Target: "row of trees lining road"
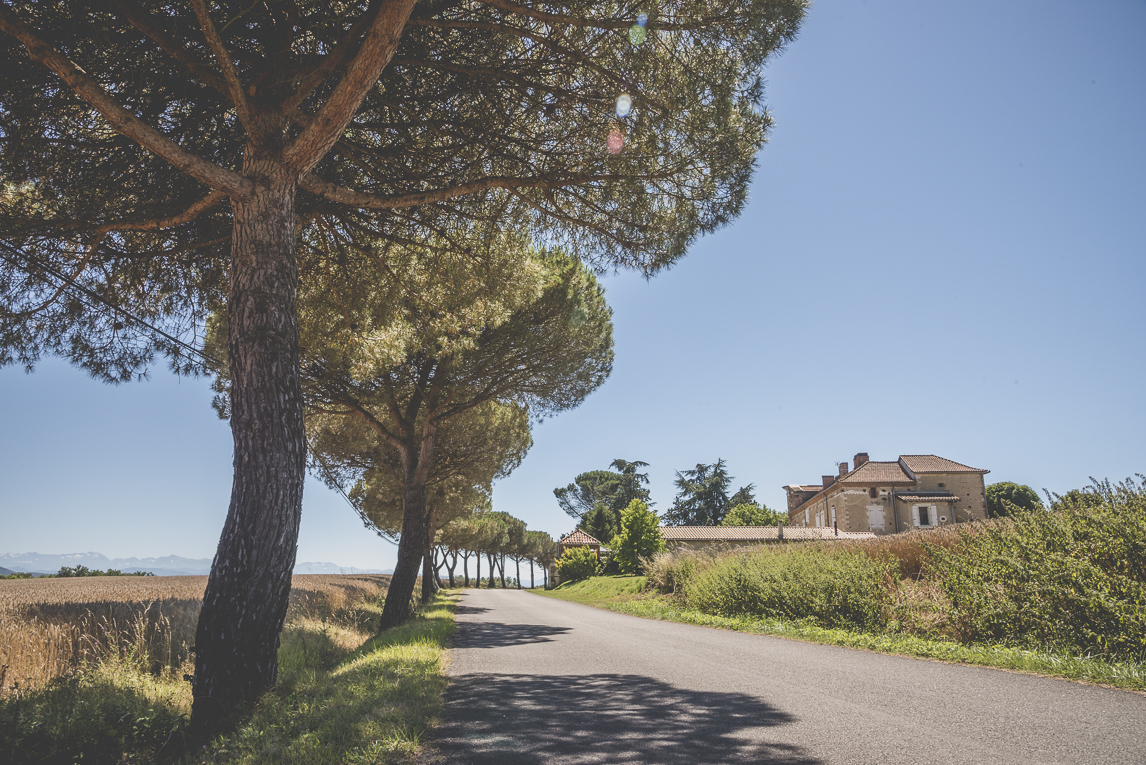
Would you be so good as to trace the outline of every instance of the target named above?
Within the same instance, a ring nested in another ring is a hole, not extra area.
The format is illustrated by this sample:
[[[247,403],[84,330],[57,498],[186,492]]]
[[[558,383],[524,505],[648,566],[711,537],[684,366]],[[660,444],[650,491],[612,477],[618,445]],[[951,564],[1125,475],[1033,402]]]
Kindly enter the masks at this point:
[[[412,0],[372,0],[368,3],[204,1],[163,6],[162,14],[127,0],[104,4],[15,0],[0,5],[0,109],[4,116],[0,197],[0,362],[32,366],[45,355],[60,355],[108,382],[133,380],[161,354],[181,373],[203,368],[199,332],[210,313],[226,314],[225,360],[230,376],[226,401],[235,445],[232,497],[209,579],[196,638],[192,724],[204,728],[254,700],[273,683],[297,540],[307,451],[298,309],[302,294],[318,290],[335,264],[353,270],[383,255],[373,242],[409,245],[480,271],[485,253],[454,234],[467,226],[525,232],[531,242],[565,246],[571,256],[601,268],[628,267],[650,276],[683,256],[694,239],[736,218],[771,121],[762,106],[764,61],[795,37],[807,0],[672,0],[657,7],[642,45],[629,42],[630,13],[579,0],[550,6],[498,0],[416,3]],[[354,243],[334,258],[303,269],[298,244],[328,237]],[[610,129],[612,102],[629,94],[633,109]]]
[[[786,516],[759,503],[754,496],[754,484],[748,484],[729,494],[734,478],[728,474],[724,459],[719,459],[713,464],[697,464],[694,469],[677,472],[675,483],[678,491],[673,504],[665,513],[662,519],[665,525],[740,526],[773,525],[784,520]],[[559,505],[567,514],[579,520],[578,526],[599,540],[611,540],[621,532],[622,513],[634,500],[653,506],[647,489],[648,475],[636,471],[649,465],[645,462],[616,459],[609,465],[614,470],[596,470],[580,474],[566,487],[553,489]]]
[[[486,555],[491,588],[495,570],[499,573],[502,585],[506,587],[505,562],[507,558],[515,563],[515,578],[520,588],[521,578],[520,568],[522,561],[530,565],[530,588],[536,586],[534,565],[542,567],[544,585],[548,586],[547,567],[556,558],[557,544],[548,533],[528,530],[525,523],[507,514],[498,512],[483,512],[451,521],[437,534],[433,562],[435,584],[441,580],[441,568],[446,567],[451,588],[457,585],[456,571],[459,560],[462,564],[462,580],[466,587],[470,586],[469,560],[473,556],[477,567],[475,573],[477,585],[481,585],[481,556]]]

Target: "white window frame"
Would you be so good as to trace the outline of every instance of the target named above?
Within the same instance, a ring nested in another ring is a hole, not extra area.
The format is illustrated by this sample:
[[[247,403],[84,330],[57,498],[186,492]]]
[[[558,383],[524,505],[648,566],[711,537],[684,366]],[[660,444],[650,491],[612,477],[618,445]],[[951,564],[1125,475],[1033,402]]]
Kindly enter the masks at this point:
[[[913,523],[915,527],[924,528],[933,528],[938,526],[937,506],[933,505],[921,505],[917,504],[912,506]],[[920,519],[920,508],[926,508],[929,522],[928,524],[921,524]]]

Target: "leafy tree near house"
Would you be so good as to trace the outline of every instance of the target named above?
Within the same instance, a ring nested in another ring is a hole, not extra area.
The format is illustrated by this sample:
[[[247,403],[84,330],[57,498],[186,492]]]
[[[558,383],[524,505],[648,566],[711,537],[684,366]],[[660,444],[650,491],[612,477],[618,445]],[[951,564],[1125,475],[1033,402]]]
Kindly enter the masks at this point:
[[[642,561],[665,549],[665,543],[659,531],[659,522],[655,513],[643,502],[634,499],[622,513],[621,533],[610,542],[621,573],[630,574],[641,573]]]
[[[677,472],[675,483],[678,491],[673,504],[663,517],[666,525],[716,526],[721,524],[728,510],[732,507],[728,492],[734,478],[728,474],[724,460],[719,459],[711,465],[697,464],[694,469]],[[749,484],[733,494],[740,499],[752,496],[753,484]]]
[[[634,499],[650,503],[647,473],[638,472],[640,468],[647,467],[648,463],[637,461],[631,462],[617,458],[609,465],[615,470],[599,470],[582,473],[568,486],[553,490],[559,505],[566,513],[579,520],[579,527],[598,540],[607,540],[619,533],[621,513]]]
[[[276,678],[278,637],[285,616],[298,533],[306,455],[296,307],[299,287],[323,273],[299,269],[298,236],[318,228],[352,238],[365,229],[394,243],[426,240],[450,220],[498,220],[538,241],[557,242],[600,267],[625,266],[651,274],[682,257],[692,240],[738,216],[770,121],[762,106],[762,63],[795,35],[807,3],[802,0],[676,0],[657,6],[646,43],[634,47],[626,34],[631,15],[584,0],[546,7],[495,0],[434,3],[394,0],[339,4],[191,0],[154,9],[127,1],[108,4],[18,0],[0,5],[0,110],[5,116],[0,204],[0,362],[33,366],[44,354],[58,354],[107,380],[131,380],[161,352],[186,371],[205,316],[226,306],[235,474],[232,499],[209,581],[197,635],[192,720],[199,727],[258,697]],[[620,90],[632,96],[633,111],[612,127],[611,105]],[[441,247],[479,267],[481,259],[448,242]]]
[[[774,526],[778,523],[786,522],[787,516],[777,511],[772,510],[762,504],[750,503],[741,503],[733,506],[724,517],[721,525],[727,527]]]
[[[1012,517],[1017,513],[1043,509],[1043,505],[1037,493],[1029,486],[1007,482],[998,482],[986,487],[986,501],[989,518]]]

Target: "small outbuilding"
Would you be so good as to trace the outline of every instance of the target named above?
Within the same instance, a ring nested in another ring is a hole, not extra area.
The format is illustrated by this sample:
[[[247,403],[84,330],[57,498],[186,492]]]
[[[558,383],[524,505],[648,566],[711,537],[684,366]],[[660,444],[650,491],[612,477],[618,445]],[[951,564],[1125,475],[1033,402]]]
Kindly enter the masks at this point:
[[[558,541],[557,559],[561,558],[564,554],[566,549],[578,547],[589,547],[594,553],[599,560],[600,556],[600,549],[602,545],[600,541],[578,528]]]

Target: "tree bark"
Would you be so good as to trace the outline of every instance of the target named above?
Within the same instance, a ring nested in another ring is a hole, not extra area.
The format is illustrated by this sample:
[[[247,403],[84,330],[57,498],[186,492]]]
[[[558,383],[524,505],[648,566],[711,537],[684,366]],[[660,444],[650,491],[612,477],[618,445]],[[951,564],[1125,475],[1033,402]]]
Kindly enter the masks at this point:
[[[517,589],[521,589],[520,566],[520,559],[515,557],[515,572],[517,583]]]
[[[244,176],[259,179],[252,197],[231,200],[233,219],[230,296],[228,306],[228,348],[234,476],[230,504],[205,593],[196,633],[192,720],[198,730],[210,730],[227,719],[236,708],[252,703],[276,681],[279,637],[287,609],[298,536],[305,471],[306,445],[299,371],[299,334],[296,311],[298,276],[295,248],[295,186],[280,167],[249,150],[244,163]]]
[[[397,559],[380,620],[380,631],[400,625],[410,617],[410,602],[417,583],[419,570],[427,545],[428,520],[426,512],[426,484],[430,459],[432,455],[432,434],[427,434],[418,450],[407,448],[401,450],[404,478],[403,507],[403,527],[400,535]]]
[[[468,568],[468,562],[469,552],[467,549],[464,553],[462,560],[463,564],[464,585],[467,589],[470,585],[470,580]]]
[[[505,556],[501,555],[499,558],[499,565],[500,579],[503,590],[506,588],[505,573]]]

